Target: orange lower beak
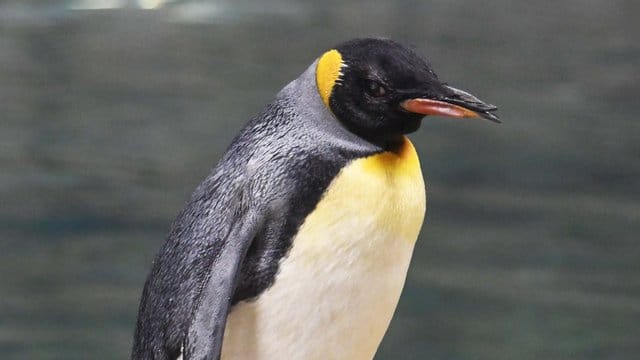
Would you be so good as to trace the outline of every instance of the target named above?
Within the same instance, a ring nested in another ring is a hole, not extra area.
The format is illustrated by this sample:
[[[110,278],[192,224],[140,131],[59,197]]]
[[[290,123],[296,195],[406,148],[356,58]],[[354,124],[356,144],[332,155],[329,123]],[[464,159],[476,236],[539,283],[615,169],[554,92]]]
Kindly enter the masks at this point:
[[[403,101],[400,105],[403,109],[409,112],[424,115],[436,115],[460,118],[466,118],[477,117],[486,119],[497,123],[501,122],[498,116],[493,113],[497,110],[496,106],[486,103],[469,93],[444,84],[443,89],[444,96],[438,100],[427,98],[414,98]]]
[[[458,105],[436,100],[421,98],[414,98],[416,99],[405,100],[400,104],[403,109],[410,112],[425,115],[436,115],[460,118],[481,117],[481,115],[476,112]]]

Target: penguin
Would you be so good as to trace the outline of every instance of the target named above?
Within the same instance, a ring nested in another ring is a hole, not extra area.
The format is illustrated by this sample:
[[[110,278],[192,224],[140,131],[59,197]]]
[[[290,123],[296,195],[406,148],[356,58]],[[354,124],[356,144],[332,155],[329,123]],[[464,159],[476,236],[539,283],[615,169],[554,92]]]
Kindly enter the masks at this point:
[[[458,118],[476,117],[498,122],[496,107],[439,80],[427,61],[415,51],[389,39],[364,38],[344,42],[323,53],[298,78],[286,85],[263,111],[251,119],[231,143],[223,157],[195,191],[173,223],[166,240],[154,261],[142,293],[131,359],[175,360],[216,359],[372,359],[387,329],[401,295],[412,254],[425,215],[426,194],[419,158],[407,135],[419,129],[424,116],[437,115]]]

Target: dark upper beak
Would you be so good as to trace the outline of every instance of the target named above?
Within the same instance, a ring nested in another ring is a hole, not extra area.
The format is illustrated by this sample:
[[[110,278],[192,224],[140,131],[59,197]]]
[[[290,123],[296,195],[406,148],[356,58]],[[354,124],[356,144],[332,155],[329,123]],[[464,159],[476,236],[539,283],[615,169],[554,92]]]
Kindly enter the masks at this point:
[[[400,105],[404,110],[414,113],[425,115],[437,115],[460,118],[479,117],[498,123],[501,123],[500,119],[493,112],[497,110],[496,106],[484,102],[473,95],[466,92],[447,85],[443,85],[444,95],[436,98],[414,98],[403,101]]]

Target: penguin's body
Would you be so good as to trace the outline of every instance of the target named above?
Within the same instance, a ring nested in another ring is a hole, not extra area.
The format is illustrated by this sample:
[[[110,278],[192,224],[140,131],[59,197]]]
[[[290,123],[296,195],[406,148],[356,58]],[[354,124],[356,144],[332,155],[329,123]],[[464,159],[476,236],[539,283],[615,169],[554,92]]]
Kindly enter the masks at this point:
[[[186,208],[179,214],[146,282],[139,311],[132,359],[219,359],[293,359],[372,359],[395,310],[425,212],[425,188],[416,151],[405,134],[416,130],[423,115],[471,116],[462,110],[491,119],[493,108],[462,92],[442,84],[444,96],[434,101],[422,88],[381,103],[385,95],[401,93],[392,87],[394,81],[411,89],[426,81],[430,90],[438,84],[433,72],[414,53],[389,40],[367,39],[350,41],[325,54],[278,94],[277,99],[239,133],[218,165],[194,193]],[[404,74],[382,78],[381,72],[408,65],[417,67],[414,77]],[[362,54],[369,54],[380,61],[368,70],[360,64]],[[368,105],[346,97],[347,91],[368,99]],[[391,55],[403,55],[398,66],[386,63]],[[359,83],[360,70],[368,73],[368,83]]]
[[[229,313],[222,352],[222,359],[372,359],[388,326],[398,301],[425,210],[425,191],[417,155],[407,138],[399,154],[385,152],[354,160],[344,167],[330,184],[322,199],[306,218],[294,239],[290,251],[282,261],[273,285],[254,301],[240,303]]]

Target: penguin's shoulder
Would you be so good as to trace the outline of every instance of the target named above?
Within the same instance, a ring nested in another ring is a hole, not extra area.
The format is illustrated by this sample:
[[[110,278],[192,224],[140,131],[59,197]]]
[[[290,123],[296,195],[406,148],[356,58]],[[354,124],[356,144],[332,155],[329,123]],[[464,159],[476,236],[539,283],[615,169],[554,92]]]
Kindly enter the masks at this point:
[[[261,178],[269,178],[268,182],[262,181],[256,188],[263,200],[269,203],[269,209],[263,229],[255,239],[247,254],[240,273],[240,279],[233,300],[233,304],[257,297],[273,284],[282,259],[286,257],[300,228],[309,214],[314,211],[332,182],[349,163],[368,154],[354,152],[327,144],[320,144],[312,139],[302,139],[297,137],[282,145],[278,151],[269,150],[268,160],[253,160],[264,164],[255,170],[254,176]]]

